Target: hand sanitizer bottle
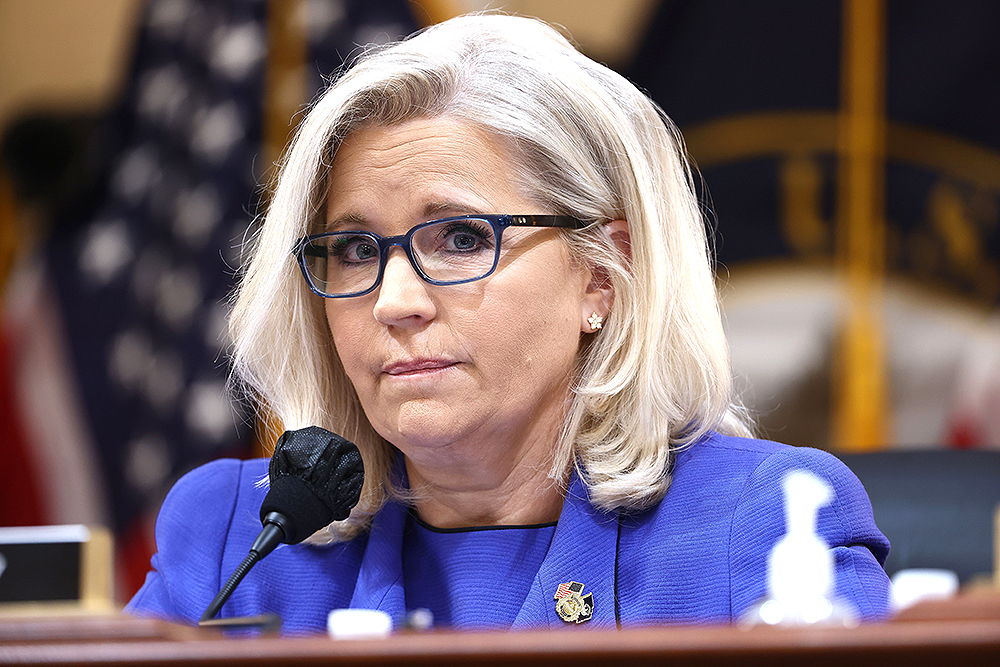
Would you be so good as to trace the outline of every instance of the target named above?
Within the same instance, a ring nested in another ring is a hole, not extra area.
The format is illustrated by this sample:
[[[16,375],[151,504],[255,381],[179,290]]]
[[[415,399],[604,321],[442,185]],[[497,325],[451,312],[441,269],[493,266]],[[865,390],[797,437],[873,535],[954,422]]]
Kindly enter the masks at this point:
[[[834,569],[833,553],[816,532],[817,511],[833,499],[833,491],[827,482],[807,471],[792,471],[783,479],[787,534],[775,544],[769,557],[767,574],[768,594],[764,600],[750,608],[739,620],[740,626],[769,625],[820,625],[857,626],[857,613],[851,606],[834,597]]]

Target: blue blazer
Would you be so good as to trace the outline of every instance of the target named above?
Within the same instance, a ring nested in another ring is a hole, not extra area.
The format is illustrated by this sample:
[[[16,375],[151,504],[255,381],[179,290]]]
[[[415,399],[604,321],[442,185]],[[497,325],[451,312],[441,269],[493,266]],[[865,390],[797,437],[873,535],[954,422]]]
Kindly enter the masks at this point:
[[[550,547],[512,628],[558,628],[567,625],[555,612],[554,592],[562,582],[582,582],[594,601],[593,618],[582,627],[615,627],[617,615],[623,625],[730,623],[766,594],[767,557],[785,531],[784,502],[780,481],[786,470],[805,469],[825,478],[836,492],[833,502],[819,511],[816,529],[835,551],[837,593],[856,607],[865,621],[883,618],[888,614],[889,581],[882,567],[890,545],[874,524],[870,502],[860,482],[838,459],[823,451],[713,434],[677,454],[670,488],[664,499],[648,511],[624,516],[603,512],[590,505],[583,482],[573,477]],[[156,525],[157,549],[145,584],[125,609],[129,613],[194,623],[245,556],[260,529],[259,509],[266,491],[259,482],[267,476],[267,460],[218,460],[184,475],[164,500]],[[324,632],[328,611],[339,607],[384,609],[398,625],[405,615],[401,545],[408,509],[392,502],[377,514],[369,532],[348,542],[326,546],[282,545],[253,568],[221,610],[220,616],[244,616],[273,612],[282,617],[286,634]]]

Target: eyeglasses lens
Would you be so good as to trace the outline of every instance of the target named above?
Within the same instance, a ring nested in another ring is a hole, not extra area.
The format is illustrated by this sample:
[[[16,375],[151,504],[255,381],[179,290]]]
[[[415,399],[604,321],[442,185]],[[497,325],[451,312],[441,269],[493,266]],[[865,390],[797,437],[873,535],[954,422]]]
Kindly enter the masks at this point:
[[[484,277],[492,270],[496,256],[496,241],[493,227],[487,220],[471,219],[451,219],[417,227],[410,236],[413,261],[428,279],[441,284],[465,282]],[[373,287],[378,279],[380,258],[378,237],[358,232],[343,232],[313,240],[303,248],[303,258],[313,284],[319,291],[332,296],[362,293]]]

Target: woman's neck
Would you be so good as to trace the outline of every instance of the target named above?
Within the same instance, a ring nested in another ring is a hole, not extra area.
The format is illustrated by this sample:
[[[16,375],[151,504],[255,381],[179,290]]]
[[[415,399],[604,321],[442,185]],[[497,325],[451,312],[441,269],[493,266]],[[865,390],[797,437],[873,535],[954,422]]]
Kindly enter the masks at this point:
[[[558,519],[563,504],[564,481],[549,478],[551,458],[543,461],[521,461],[506,470],[487,476],[481,474],[474,477],[475,485],[469,484],[469,476],[451,471],[418,466],[408,459],[406,463],[410,488],[414,492],[416,513],[424,522],[439,528],[456,528],[497,525],[528,525],[552,522]]]

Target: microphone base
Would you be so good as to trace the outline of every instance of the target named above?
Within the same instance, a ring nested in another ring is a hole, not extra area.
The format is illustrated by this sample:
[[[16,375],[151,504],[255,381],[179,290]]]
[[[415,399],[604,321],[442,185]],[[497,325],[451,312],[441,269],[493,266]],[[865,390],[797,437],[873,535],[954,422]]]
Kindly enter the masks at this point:
[[[282,620],[278,615],[269,613],[253,616],[225,618],[212,618],[199,621],[198,626],[205,628],[213,628],[225,630],[232,629],[259,629],[266,634],[278,634],[282,625]]]

